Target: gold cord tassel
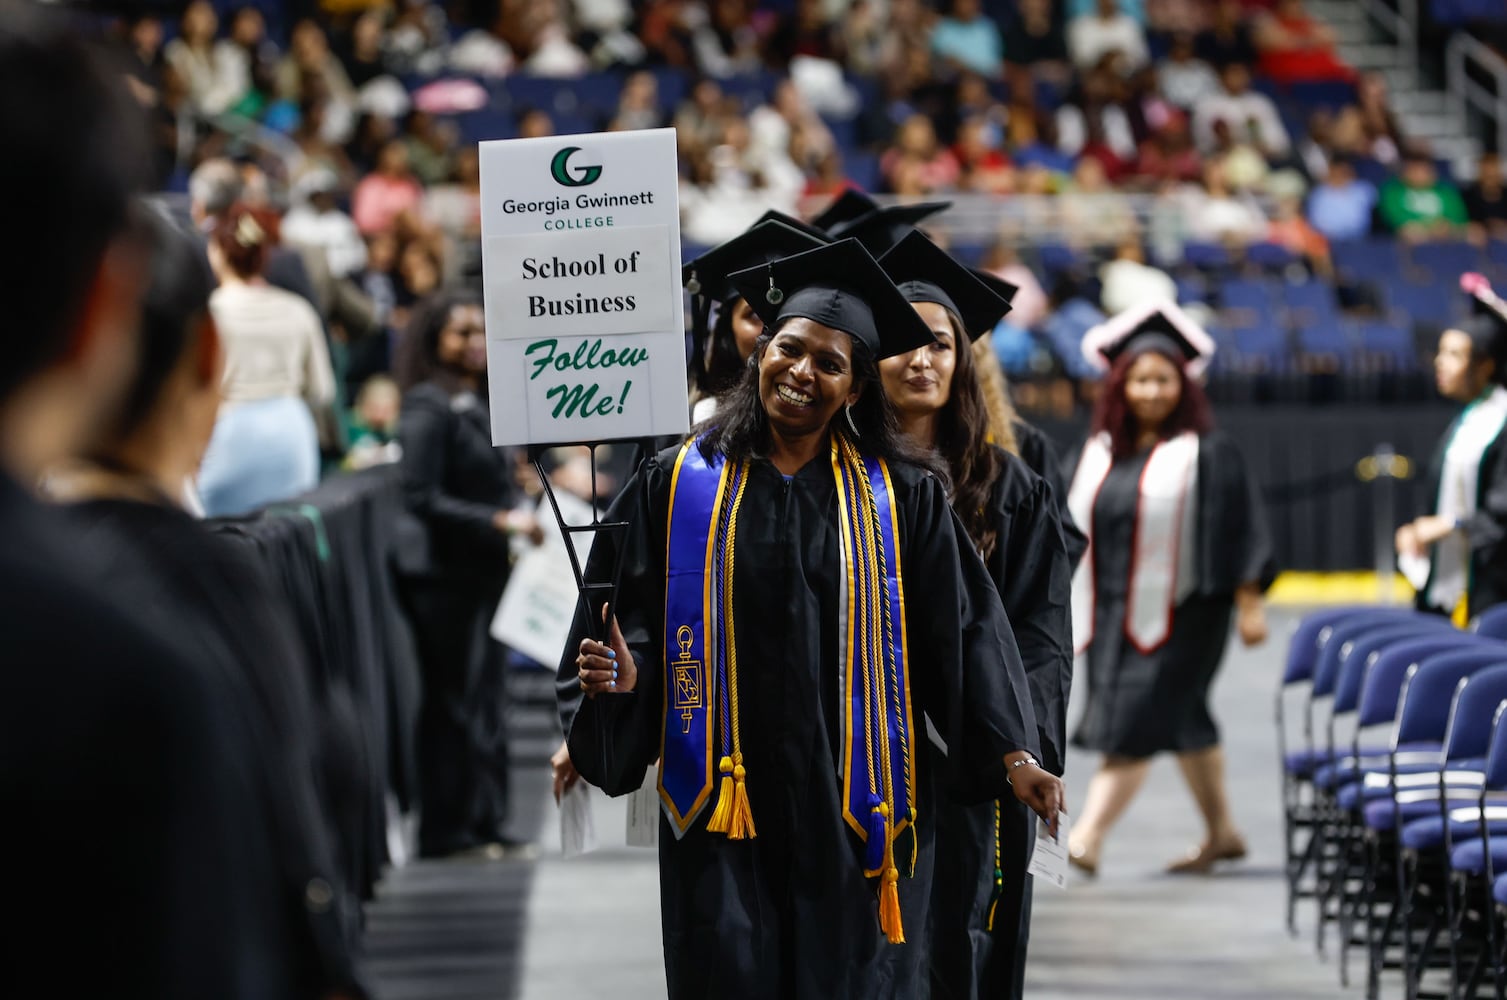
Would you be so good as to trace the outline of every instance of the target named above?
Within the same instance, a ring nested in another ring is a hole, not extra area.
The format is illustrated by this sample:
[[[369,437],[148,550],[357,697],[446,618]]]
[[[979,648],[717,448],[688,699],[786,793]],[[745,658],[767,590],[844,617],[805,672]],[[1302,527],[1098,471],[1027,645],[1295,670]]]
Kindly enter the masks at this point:
[[[734,756],[733,779],[734,787],[732,813],[727,834],[730,839],[750,839],[756,837],[756,832],[747,793],[745,780],[746,774],[742,761],[742,754],[736,750]]]
[[[890,822],[888,803],[881,803],[878,809],[884,819],[883,829],[884,845],[884,866],[881,876],[879,899],[879,915],[880,925],[890,944],[901,944],[905,942],[898,892],[899,873],[894,861],[892,829]]]
[[[733,806],[734,792],[732,775],[734,768],[731,757],[723,756],[720,761],[719,769],[722,776],[719,789],[717,804],[707,826],[708,832],[727,833]]]

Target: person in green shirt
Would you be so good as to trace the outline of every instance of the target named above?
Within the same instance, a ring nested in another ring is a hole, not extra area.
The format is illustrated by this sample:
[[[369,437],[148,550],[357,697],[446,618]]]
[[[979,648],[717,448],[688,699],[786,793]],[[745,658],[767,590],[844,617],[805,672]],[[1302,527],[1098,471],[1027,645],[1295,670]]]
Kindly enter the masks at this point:
[[[1405,161],[1400,175],[1387,181],[1380,191],[1379,210],[1383,221],[1391,231],[1406,238],[1428,238],[1460,235],[1469,220],[1461,193],[1452,183],[1440,179],[1434,164],[1427,156],[1412,154]]]

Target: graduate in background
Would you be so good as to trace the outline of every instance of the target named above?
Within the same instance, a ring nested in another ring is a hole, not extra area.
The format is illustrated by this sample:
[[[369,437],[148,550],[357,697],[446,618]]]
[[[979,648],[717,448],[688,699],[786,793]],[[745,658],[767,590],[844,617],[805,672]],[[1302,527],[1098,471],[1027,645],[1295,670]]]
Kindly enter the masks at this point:
[[[1030,688],[1044,768],[1059,776],[1064,770],[1066,714],[1073,664],[1070,615],[1071,566],[1050,485],[1018,458],[989,440],[991,429],[967,331],[993,329],[1010,304],[918,231],[913,231],[880,259],[883,268],[935,336],[936,343],[881,361],[882,384],[908,438],[946,461],[952,479],[951,502],[972,543],[986,563],[1016,637]],[[1034,840],[1035,817],[1013,797],[970,808],[943,802],[938,809],[938,860],[934,878],[929,939],[933,998],[1018,997],[1023,992],[1031,887],[1027,869]]]
[[[859,243],[846,240],[731,276],[768,327],[755,350],[757,361],[700,438],[647,461],[607,516],[631,524],[621,549],[621,580],[608,643],[586,638],[584,613],[560,666],[562,684],[575,677],[587,697],[561,711],[570,716],[569,751],[584,779],[617,796],[640,788],[648,767],[659,759],[661,904],[669,995],[673,998],[810,998],[926,995],[925,934],[935,847],[936,760],[921,748],[927,718],[947,742],[947,787],[980,802],[1010,793],[1055,822],[1062,783],[1036,764],[1036,726],[1016,644],[983,565],[958,528],[941,480],[900,436],[878,381],[877,360],[930,343],[930,332]],[[617,553],[607,536],[597,538],[587,578],[604,580]]]
[[[1497,297],[1483,275],[1464,275],[1461,285],[1471,296],[1475,314],[1441,334],[1435,362],[1436,383],[1442,395],[1467,405],[1438,444],[1429,466],[1429,494],[1435,498],[1434,511],[1398,528],[1395,543],[1404,571],[1418,591],[1419,608],[1456,617],[1461,626],[1488,608],[1507,600],[1507,445],[1502,434],[1507,418],[1507,304]]]
[[[758,314],[729,281],[730,274],[813,248],[828,242],[824,234],[784,214],[772,210],[743,233],[713,248],[683,266],[683,283],[692,301],[693,338],[690,377],[692,384],[692,424],[700,423],[715,414],[717,401],[741,382],[764,325]],[[709,314],[714,303],[718,312],[708,330]]]
[[[1172,872],[1207,872],[1217,861],[1240,859],[1247,851],[1230,814],[1218,730],[1208,708],[1209,689],[1225,652],[1232,616],[1242,641],[1251,646],[1265,640],[1267,632],[1262,595],[1276,574],[1260,496],[1234,443],[1214,430],[1209,403],[1195,377],[1213,353],[1213,340],[1171,301],[1153,302],[1116,316],[1084,336],[1084,355],[1101,354],[1112,367],[1072,480],[1068,506],[1089,539],[1089,550],[1074,575],[1072,600],[1074,645],[1087,657],[1087,700],[1074,743],[1104,754],[1072,833],[1070,860],[1087,874],[1096,872],[1104,837],[1143,784],[1153,754],[1174,752],[1208,830],[1203,845],[1169,867]]]

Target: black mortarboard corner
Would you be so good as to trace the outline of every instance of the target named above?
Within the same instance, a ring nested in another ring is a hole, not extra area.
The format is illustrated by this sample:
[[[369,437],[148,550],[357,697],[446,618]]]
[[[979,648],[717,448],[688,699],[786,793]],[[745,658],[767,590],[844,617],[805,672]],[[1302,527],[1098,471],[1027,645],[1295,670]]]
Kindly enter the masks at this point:
[[[910,303],[927,302],[939,304],[959,318],[969,341],[991,330],[1010,309],[1009,299],[1001,296],[919,231],[913,231],[879,258],[880,265]]]
[[[835,198],[829,206],[811,220],[811,225],[825,232],[830,232],[836,226],[854,221],[880,207],[878,203],[866,194],[853,188],[848,188]]]
[[[855,240],[847,239],[732,274],[731,283],[772,331],[785,319],[803,317],[847,333],[863,342],[878,360],[934,343],[935,337],[872,256]]]
[[[698,350],[703,349],[709,335],[710,308],[713,302],[724,302],[738,293],[729,280],[729,274],[823,245],[825,240],[797,221],[794,226],[766,215],[764,219],[737,236],[709,250],[683,266],[683,284],[692,297],[692,315],[693,335]]]
[[[923,220],[949,208],[952,202],[920,202],[878,207],[853,220],[839,223],[827,229],[832,239],[856,238],[874,255],[881,255],[897,244]]]
[[[1128,351],[1158,349],[1183,360],[1185,367],[1193,374],[1200,374],[1214,354],[1216,346],[1209,334],[1171,300],[1157,299],[1124,311],[1086,332],[1082,342],[1084,357],[1098,365],[1112,365]]]

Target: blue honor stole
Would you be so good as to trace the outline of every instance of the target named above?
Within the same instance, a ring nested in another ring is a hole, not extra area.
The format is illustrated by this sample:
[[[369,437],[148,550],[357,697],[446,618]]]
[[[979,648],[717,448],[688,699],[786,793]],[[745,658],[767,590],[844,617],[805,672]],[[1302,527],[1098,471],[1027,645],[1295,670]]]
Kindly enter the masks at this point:
[[[668,519],[662,747],[658,786],[663,808],[677,837],[683,836],[712,797],[714,745],[720,749],[721,787],[707,829],[737,839],[756,836],[747,799],[740,737],[733,587],[736,524],[750,464],[728,463],[722,455],[706,461],[693,441],[681,447],[672,473]],[[831,463],[838,500],[842,567],[839,602],[842,673],[843,817],[864,845],[864,874],[879,878],[880,924],[891,942],[902,943],[894,842],[915,820],[913,725],[907,667],[904,602],[897,512],[887,464],[862,455],[840,431],[832,433]]]

